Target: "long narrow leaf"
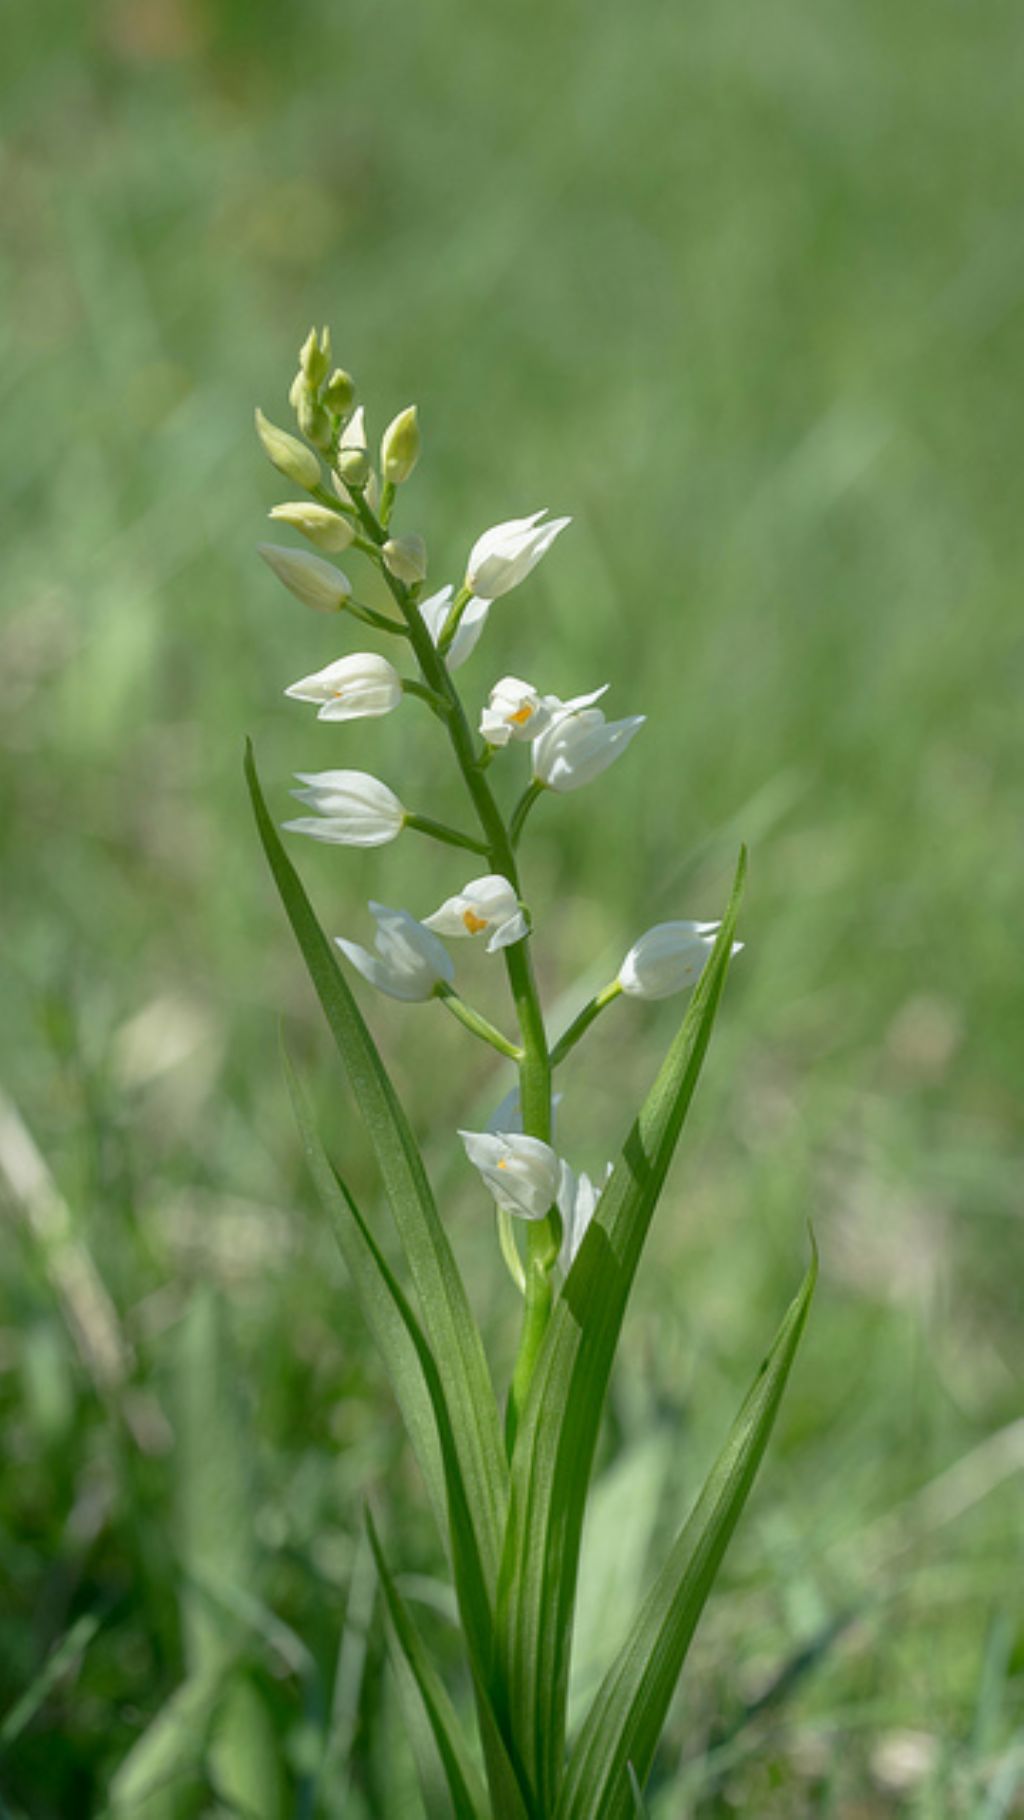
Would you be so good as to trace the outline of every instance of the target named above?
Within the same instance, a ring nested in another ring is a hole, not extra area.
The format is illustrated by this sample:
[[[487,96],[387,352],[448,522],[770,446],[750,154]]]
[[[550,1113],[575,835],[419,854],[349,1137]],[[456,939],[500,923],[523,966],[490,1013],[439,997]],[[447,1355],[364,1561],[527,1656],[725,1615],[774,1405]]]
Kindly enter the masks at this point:
[[[457,1451],[446,1386],[420,1322],[343,1180],[328,1160],[293,1075],[293,1094],[308,1156],[327,1211],[341,1246],[357,1258],[361,1271],[375,1279],[374,1296],[387,1301],[389,1322],[398,1321],[411,1352],[402,1356],[404,1366],[414,1362],[419,1374],[416,1398],[421,1392],[428,1400],[440,1462],[449,1540],[460,1616],[469,1652],[489,1775],[500,1813],[514,1820],[527,1816],[521,1789],[522,1778],[506,1750],[495,1711],[493,1681],[493,1621],[470,1504]],[[417,1403],[417,1420],[425,1414]]]
[[[467,1750],[458,1719],[446,1690],[427,1652],[411,1614],[389,1570],[371,1513],[367,1511],[367,1528],[387,1611],[390,1643],[399,1667],[404,1662],[414,1681],[431,1730],[450,1795],[454,1820],[486,1820],[487,1805],[477,1772]]]
[[[311,1110],[287,1050],[283,1050],[285,1070],[309,1171],[332,1227],[364,1315],[382,1357],[444,1541],[448,1542],[448,1521],[441,1453],[433,1410],[416,1349],[376,1261],[375,1251],[365,1240],[363,1223],[353,1218],[318,1135]]]
[[[629,1820],[636,1811],[636,1786],[646,1779],[672,1694],[700,1616],[764,1454],[806,1320],[817,1273],[816,1256],[734,1424],[726,1444],[704,1486],[696,1506],[643,1605],[627,1639],[598,1692],[571,1756],[556,1813],[556,1820]]]
[[[627,1139],[552,1314],[521,1420],[512,1467],[509,1519],[499,1585],[498,1646],[508,1707],[505,1720],[544,1813],[553,1809],[562,1767],[571,1636],[584,1505],[606,1388],[627,1302],[650,1222],[698,1079],[727,972],[745,869],[745,855],[741,853],[730,900],[721,928],[682,1025]]]
[[[449,1241],[437,1211],[418,1147],[397,1095],[294,867],[285,853],[263,797],[250,744],[246,749],[245,770],[260,838],[283,903],[339,1051],[373,1149],[423,1313],[428,1338],[446,1379],[456,1444],[490,1595],[494,1593],[507,1505],[507,1471],[497,1405],[482,1342]]]

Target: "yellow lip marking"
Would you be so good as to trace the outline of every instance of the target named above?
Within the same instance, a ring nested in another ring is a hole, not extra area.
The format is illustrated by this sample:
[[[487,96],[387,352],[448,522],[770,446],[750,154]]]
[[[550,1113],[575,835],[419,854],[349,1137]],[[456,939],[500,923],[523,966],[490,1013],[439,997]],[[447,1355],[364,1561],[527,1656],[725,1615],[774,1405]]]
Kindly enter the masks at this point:
[[[486,929],[488,925],[488,919],[479,917],[472,909],[468,908],[462,912],[462,919],[469,934],[473,935]]]
[[[508,1168],[508,1163],[506,1158],[500,1158],[497,1163],[496,1167],[503,1170]]]
[[[533,705],[525,704],[519,709],[507,717],[515,725],[520,726],[527,723],[534,713]]]

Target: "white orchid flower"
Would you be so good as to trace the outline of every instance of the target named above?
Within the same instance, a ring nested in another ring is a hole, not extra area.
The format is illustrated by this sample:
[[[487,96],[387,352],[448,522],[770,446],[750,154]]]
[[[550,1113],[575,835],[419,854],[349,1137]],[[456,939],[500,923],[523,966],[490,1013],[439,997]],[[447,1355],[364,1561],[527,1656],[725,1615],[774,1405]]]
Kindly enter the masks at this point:
[[[406,911],[370,902],[369,907],[377,925],[373,954],[357,943],[336,936],[336,944],[367,981],[388,996],[407,1002],[423,1002],[433,997],[439,984],[450,984],[454,974],[453,962],[442,942]]]
[[[471,550],[467,565],[465,584],[474,594],[490,600],[505,594],[528,576],[564,528],[572,521],[568,518],[554,519],[542,524],[544,509],[527,517],[505,521],[491,528],[479,537]]]
[[[467,937],[489,932],[486,952],[494,952],[522,939],[528,932],[528,925],[512,885],[504,876],[492,874],[471,880],[460,893],[446,900],[435,913],[424,919],[424,926],[448,937]]]
[[[559,1158],[551,1147],[539,1139],[512,1132],[481,1133],[461,1130],[460,1134],[469,1159],[479,1171],[499,1209],[529,1220],[542,1220],[555,1204],[561,1169]]]
[[[405,824],[406,812],[399,800],[389,788],[372,775],[356,770],[330,770],[314,774],[296,773],[306,788],[291,792],[299,801],[313,808],[318,814],[284,823],[284,830],[308,835],[323,842],[364,847],[383,845],[397,837]]]
[[[347,576],[332,564],[309,552],[270,544],[258,545],[260,556],[290,591],[305,604],[318,611],[337,611],[342,609],[352,590]]]
[[[536,781],[558,792],[568,792],[584,785],[603,771],[622,754],[645,720],[646,716],[634,716],[608,723],[602,711],[591,705],[606,691],[602,689],[561,703],[553,711],[548,725],[533,743],[533,774]]]
[[[657,925],[645,932],[629,950],[618,972],[617,982],[625,994],[643,999],[658,1000],[693,986],[699,978],[713,947],[720,924],[715,922],[673,921]],[[738,953],[744,944],[734,942],[732,952]]]
[[[596,1184],[584,1172],[577,1176],[568,1163],[562,1161],[557,1202],[563,1225],[563,1238],[558,1260],[563,1272],[568,1272],[596,1209],[604,1184]],[[610,1163],[605,1171],[605,1183],[609,1178],[613,1169]]]
[[[446,656],[446,664],[450,671],[456,670],[468,659],[475,647],[485,626],[491,603],[486,599],[471,598],[463,612],[454,638]],[[453,601],[454,591],[450,584],[418,604],[418,609],[428,629],[433,645],[437,646]]]
[[[505,747],[510,740],[523,741],[534,739],[547,726],[558,702],[556,697],[542,697],[531,684],[515,677],[505,676],[494,685],[481,715],[479,731],[488,744],[495,747]]]
[[[373,653],[356,653],[337,660],[322,669],[290,685],[285,691],[287,697],[320,705],[318,719],[335,721],[383,716],[397,707],[403,697],[401,680],[394,666],[384,657]]]

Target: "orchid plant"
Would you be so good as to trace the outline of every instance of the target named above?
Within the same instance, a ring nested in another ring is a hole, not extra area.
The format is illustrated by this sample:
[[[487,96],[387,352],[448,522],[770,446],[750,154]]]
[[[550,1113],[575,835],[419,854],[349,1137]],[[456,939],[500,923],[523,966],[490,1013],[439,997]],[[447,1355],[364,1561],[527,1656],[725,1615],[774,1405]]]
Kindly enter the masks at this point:
[[[500,677],[480,703],[476,735],[453,676],[481,640],[492,604],[524,584],[570,522],[538,512],[493,526],[472,544],[461,582],[426,594],[427,552],[421,536],[394,530],[396,503],[421,454],[417,410],[405,409],[384,431],[375,469],[352,379],[332,366],[328,331],[307,338],[290,395],[300,437],[255,417],[265,453],[303,498],[276,506],[270,516],[312,547],[261,546],[275,575],[307,606],[337,614],[348,631],[371,630],[392,655],[352,650],[285,690],[327,722],[377,718],[416,696],[433,712],[464,785],[475,826],[460,830],[406,805],[387,783],[357,768],[298,773],[302,815],[283,824],[288,833],[349,847],[377,847],[411,831],[471,857],[453,870],[453,894],[425,917],[372,902],[373,947],[323,932],[266,805],[250,748],[246,770],[262,845],[339,1051],[374,1153],[403,1258],[404,1281],[321,1141],[293,1068],[287,1068],[306,1155],[397,1397],[449,1559],[474,1696],[479,1745],[472,1744],[368,1517],[396,1672],[458,1820],[621,1820],[643,1812],[643,1788],[687,1649],[768,1439],[807,1314],[816,1269],[813,1261],[698,1499],[574,1736],[567,1736],[567,1702],[578,1562],[588,1485],[609,1374],[639,1258],[697,1082],[732,955],[745,856],[720,921],[665,921],[639,937],[612,978],[553,1042],[548,1037],[533,964],[534,920],[520,876],[520,848],[529,815],[540,796],[580,790],[627,752],[644,718],[605,719],[602,688],[564,701],[515,676]],[[488,1131],[460,1131],[466,1157],[495,1205],[497,1239],[522,1303],[521,1338],[502,1413],[481,1333],[412,1131],[338,958],[379,991],[406,1002],[435,1001],[518,1070],[518,1088]],[[682,1024],[605,1180],[595,1184],[556,1152],[552,1130],[553,1073],[617,998],[652,999],[690,992]],[[516,1033],[502,1033],[458,993],[451,940],[478,940],[507,973]],[[345,551],[365,559],[386,607],[361,600],[332,558]],[[530,769],[509,816],[492,787],[492,766],[513,767],[527,746]]]

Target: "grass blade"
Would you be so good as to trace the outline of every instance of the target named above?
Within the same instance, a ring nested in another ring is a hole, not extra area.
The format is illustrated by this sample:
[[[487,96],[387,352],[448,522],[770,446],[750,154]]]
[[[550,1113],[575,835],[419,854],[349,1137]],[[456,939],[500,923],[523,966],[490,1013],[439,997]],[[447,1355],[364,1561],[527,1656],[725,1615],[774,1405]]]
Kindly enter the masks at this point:
[[[636,1790],[648,1773],[666,1713],[694,1631],[762,1459],[804,1327],[817,1275],[816,1255],[794,1299],[694,1509],[594,1701],[571,1755],[555,1820],[629,1820],[636,1812]]]
[[[482,1342],[449,1241],[437,1211],[418,1147],[389,1077],[295,869],[285,853],[261,792],[251,746],[246,747],[245,770],[260,838],[283,903],[333,1035],[371,1143],[422,1310],[430,1346],[443,1371],[448,1392],[455,1443],[477,1533],[489,1596],[494,1597],[507,1505],[507,1470],[497,1405]]]
[[[428,1654],[410,1612],[387,1566],[372,1515],[367,1511],[367,1527],[387,1612],[389,1640],[401,1683],[406,1683],[403,1666],[412,1677],[431,1731],[451,1799],[453,1820],[486,1820],[488,1808],[479,1777],[469,1755],[454,1708]]]
[[[741,853],[730,900],[720,931],[680,1029],[628,1137],[552,1313],[523,1414],[513,1459],[508,1526],[499,1587],[498,1648],[508,1708],[505,1718],[543,1812],[553,1809],[562,1768],[571,1635],[584,1506],[607,1384],[627,1302],[647,1232],[697,1082],[726,977],[745,870],[745,854]]]

